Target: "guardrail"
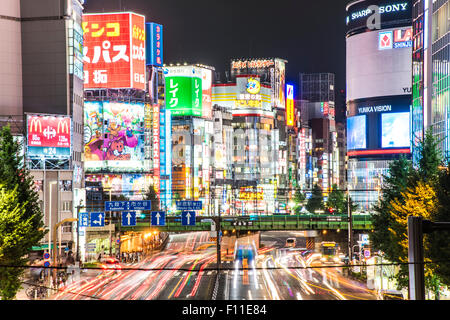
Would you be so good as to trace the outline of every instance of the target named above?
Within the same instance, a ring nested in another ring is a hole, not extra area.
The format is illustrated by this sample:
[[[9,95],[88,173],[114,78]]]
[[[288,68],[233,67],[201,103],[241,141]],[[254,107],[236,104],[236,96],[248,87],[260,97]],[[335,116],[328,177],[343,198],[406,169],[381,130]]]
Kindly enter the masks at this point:
[[[241,231],[261,231],[284,230],[335,230],[339,229],[344,230],[348,230],[348,217],[345,215],[263,215],[259,216],[221,216],[221,230],[226,231],[238,230]],[[127,227],[121,226],[121,231],[139,231],[151,229],[167,232],[211,231],[211,226],[213,217],[205,216],[197,216],[195,226],[181,226],[181,216],[166,216],[166,226],[151,226],[149,220],[138,221],[137,226]],[[372,230],[372,225],[370,215],[352,215],[353,222],[352,226],[354,230]]]

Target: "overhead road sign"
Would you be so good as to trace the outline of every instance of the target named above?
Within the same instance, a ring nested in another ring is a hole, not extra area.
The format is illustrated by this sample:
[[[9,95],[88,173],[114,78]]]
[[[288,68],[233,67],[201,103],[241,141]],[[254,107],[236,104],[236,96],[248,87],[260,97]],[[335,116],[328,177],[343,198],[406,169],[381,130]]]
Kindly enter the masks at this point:
[[[151,201],[149,200],[136,200],[134,201],[106,201],[105,204],[105,211],[127,211],[146,210],[151,210]]]
[[[177,210],[187,211],[190,210],[202,210],[202,202],[200,201],[176,201],[176,206]]]

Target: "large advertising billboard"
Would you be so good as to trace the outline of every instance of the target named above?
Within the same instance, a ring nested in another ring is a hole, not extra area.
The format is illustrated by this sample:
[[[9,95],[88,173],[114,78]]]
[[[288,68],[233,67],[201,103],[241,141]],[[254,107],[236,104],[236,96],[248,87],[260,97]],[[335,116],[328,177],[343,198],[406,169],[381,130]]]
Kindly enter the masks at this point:
[[[406,95],[411,95],[412,79],[412,48],[408,46],[408,35],[411,28],[407,27],[396,29],[388,29],[381,31],[368,32],[348,37],[346,43],[346,58],[347,62],[346,66],[347,84],[347,101],[367,98],[387,96]]]
[[[70,116],[60,115],[35,115],[27,114],[27,153],[30,158],[36,157],[41,158],[69,158],[71,155],[71,143],[72,125]]]
[[[166,108],[171,111],[172,116],[202,116],[203,108],[202,99],[203,101],[202,75],[202,71],[200,68],[193,66],[179,66],[175,67],[168,67],[164,68],[165,78],[165,86]]]
[[[90,172],[107,168],[112,171],[144,171],[144,166],[145,155],[144,148],[144,123],[145,113],[144,104],[137,103],[86,101],[85,106],[84,117],[85,169]]]
[[[85,89],[107,88],[112,89],[129,88],[145,90],[145,61],[146,57],[145,46],[145,17],[131,12],[124,12],[121,13],[83,14],[83,20],[84,42],[83,54],[84,66],[84,83]]]
[[[370,156],[396,154],[409,154],[411,143],[411,121],[410,117],[411,103],[410,96],[395,96],[393,97],[385,97],[374,99],[364,99],[353,101],[348,104],[347,131],[347,147],[349,156]]]

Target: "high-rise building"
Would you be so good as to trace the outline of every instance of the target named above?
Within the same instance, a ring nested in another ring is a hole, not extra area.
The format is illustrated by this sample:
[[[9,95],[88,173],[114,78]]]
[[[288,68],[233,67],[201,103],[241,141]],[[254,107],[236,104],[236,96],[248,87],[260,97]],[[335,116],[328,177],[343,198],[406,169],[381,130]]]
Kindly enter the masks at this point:
[[[0,114],[2,125],[10,123],[14,133],[22,138],[26,162],[34,178],[44,216],[44,223],[50,230],[37,250],[49,249],[48,243],[57,237],[59,247],[58,254],[65,247],[73,248],[76,228],[72,228],[72,223],[66,223],[61,226],[57,235],[53,234],[53,225],[68,218],[76,217],[77,207],[84,198],[82,190],[83,184],[82,152],[83,122],[83,65],[82,61],[83,43],[82,19],[83,1],[75,0],[62,1],[58,0],[41,1],[25,0],[5,0],[0,7],[0,40],[3,44],[0,48],[0,81]]]
[[[346,68],[347,88],[346,92],[347,112],[347,127],[348,187],[351,198],[364,210],[368,210],[378,201],[383,175],[388,174],[389,162],[402,156],[411,157],[411,78],[412,30],[411,24],[412,10],[411,1],[396,1],[388,2],[377,0],[366,0],[364,1],[354,1],[347,5]],[[378,9],[374,10],[374,4]]]
[[[177,65],[163,66],[165,81],[165,98],[166,110],[170,110],[172,117],[172,142],[173,146],[172,157],[173,176],[172,181],[172,194],[173,200],[194,200],[202,202],[202,209],[198,214],[216,214],[219,206],[212,206],[211,181],[213,164],[211,155],[213,148],[214,128],[212,98],[213,67],[198,64],[194,65]]]
[[[335,76],[331,73],[300,73],[299,78],[299,98],[303,107],[302,109],[303,113],[302,117],[308,120],[308,125],[311,129],[312,134],[311,138],[312,143],[313,185],[318,184],[326,194],[334,184],[340,186],[339,151],[337,141],[337,136],[335,116]]]
[[[413,65],[412,116],[412,130],[414,142],[413,149],[413,160],[416,164],[418,158],[417,141],[423,137],[425,129],[432,128],[433,135],[438,139],[442,155],[447,159],[450,155],[450,127],[449,123],[450,117],[450,29],[450,0],[433,1],[429,0],[414,0],[413,5],[413,46],[412,61]]]
[[[285,70],[287,61],[279,58],[269,58],[265,59],[232,59],[230,76],[225,83],[214,83],[213,88],[213,103],[225,108],[233,114],[233,146],[234,150],[232,178],[233,182],[231,206],[233,210],[232,214],[260,214],[286,211],[289,198],[290,181],[288,181],[289,174],[288,159],[289,138],[288,127],[291,123],[293,114],[293,105],[289,105],[290,114],[289,125],[286,113],[286,91]]]

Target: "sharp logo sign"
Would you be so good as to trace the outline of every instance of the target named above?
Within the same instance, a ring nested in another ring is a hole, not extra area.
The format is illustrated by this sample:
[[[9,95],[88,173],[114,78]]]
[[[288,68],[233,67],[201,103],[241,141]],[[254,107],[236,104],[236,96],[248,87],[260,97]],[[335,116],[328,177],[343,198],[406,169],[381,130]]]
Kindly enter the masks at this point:
[[[379,42],[378,46],[379,50],[393,49],[404,48],[408,48],[412,47],[412,27],[407,29],[398,29],[391,31],[385,31],[379,32]]]

